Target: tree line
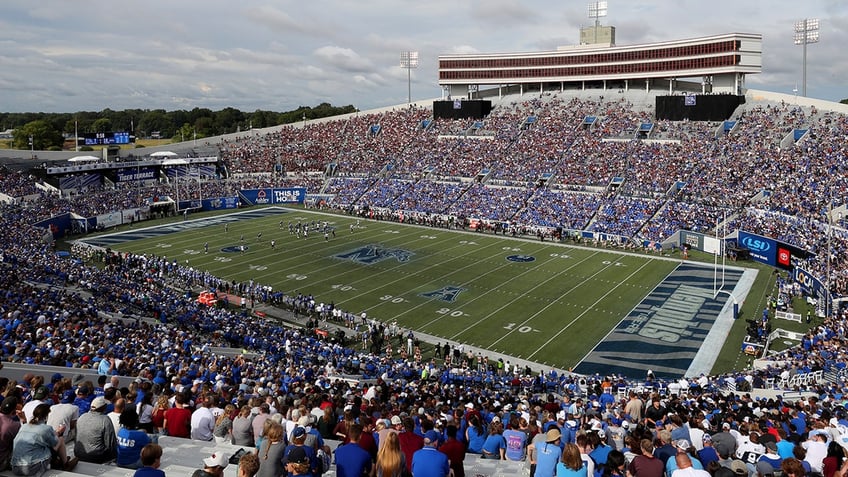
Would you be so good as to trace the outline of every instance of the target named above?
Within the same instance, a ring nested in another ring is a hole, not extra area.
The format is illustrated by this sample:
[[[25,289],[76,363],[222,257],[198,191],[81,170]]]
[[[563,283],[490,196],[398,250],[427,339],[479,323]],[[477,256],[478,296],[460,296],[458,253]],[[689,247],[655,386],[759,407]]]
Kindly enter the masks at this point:
[[[195,108],[189,111],[184,110],[166,111],[162,109],[133,109],[114,111],[108,108],[98,112],[82,111],[71,113],[0,113],[0,131],[14,129],[12,147],[17,149],[60,150],[66,137],[73,137],[76,130],[79,134],[105,132],[129,132],[140,138],[158,137],[179,140],[207,137],[239,132],[255,128],[262,128],[357,112],[355,106],[333,106],[328,103],[322,103],[314,107],[301,106],[294,110],[283,112],[257,110],[251,113],[228,107],[218,111],[202,108]]]

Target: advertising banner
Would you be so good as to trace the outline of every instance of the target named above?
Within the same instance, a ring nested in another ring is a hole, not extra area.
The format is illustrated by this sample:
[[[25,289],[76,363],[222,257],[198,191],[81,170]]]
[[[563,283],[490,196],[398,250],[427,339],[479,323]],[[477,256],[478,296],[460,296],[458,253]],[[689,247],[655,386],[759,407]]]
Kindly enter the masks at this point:
[[[241,190],[239,193],[240,197],[249,205],[263,205],[293,203],[303,203],[305,198],[306,192],[306,188],[265,188],[261,189],[257,189]]]

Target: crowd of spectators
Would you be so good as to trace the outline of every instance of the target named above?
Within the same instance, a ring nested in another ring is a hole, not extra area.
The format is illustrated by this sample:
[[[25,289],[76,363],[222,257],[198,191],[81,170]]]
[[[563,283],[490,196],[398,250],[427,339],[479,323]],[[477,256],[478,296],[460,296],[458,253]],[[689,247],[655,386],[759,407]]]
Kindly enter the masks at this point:
[[[715,447],[718,463],[732,469],[735,458],[758,469],[772,435],[776,443],[786,440],[813,471],[827,471],[814,443],[845,443],[845,313],[840,311],[809,331],[801,345],[778,354],[765,369],[669,381],[652,377],[579,376],[564,372],[524,369],[440,343],[432,355],[406,349],[408,333],[352,312],[333,309],[304,294],[273,291],[259,283],[227,282],[160,257],[75,249],[76,261],[59,257],[32,222],[62,212],[93,214],[141,206],[151,195],[176,193],[169,185],[92,191],[88,203],[47,195],[3,208],[0,220],[2,251],[0,350],[5,361],[66,366],[70,376],[55,376],[45,386],[55,406],[74,402],[80,414],[110,412],[124,398],[132,409],[182,408],[233,421],[215,436],[234,440],[238,411],[253,422],[275,419],[285,430],[281,442],[291,442],[321,427],[325,438],[347,442],[357,431],[372,438],[366,449],[374,460],[389,431],[416,433],[436,449],[454,437],[474,453],[539,460],[537,444],[572,442],[596,457],[613,446],[632,461],[645,452],[642,437],[668,451]],[[498,113],[482,131],[503,131],[501,138],[465,141],[424,151],[440,174],[473,177],[485,167],[515,171],[500,178],[522,182],[548,167],[536,162],[530,150],[520,129],[524,117],[538,113],[537,135],[546,151],[558,151],[556,180],[601,189],[567,193],[547,186],[493,187],[481,182],[394,181],[377,175],[390,155],[401,165],[414,155],[401,133],[377,155],[367,155],[368,143],[425,115],[420,110],[405,111],[402,121],[390,114],[310,126],[308,133],[289,127],[274,138],[247,137],[226,147],[248,175],[237,180],[186,187],[187,196],[228,195],[241,188],[297,183],[318,188],[311,176],[251,175],[277,161],[277,148],[299,141],[288,165],[307,173],[327,166],[307,142],[339,140],[363,151],[352,155],[335,151],[340,168],[363,176],[331,178],[326,188],[345,205],[373,205],[409,221],[445,227],[436,213],[516,221],[516,226],[562,226],[661,239],[676,227],[707,228],[727,211],[734,214],[730,225],[788,240],[820,253],[806,265],[821,274],[826,237],[832,242],[836,288],[845,285],[845,229],[827,226],[828,195],[818,191],[841,190],[844,147],[835,135],[846,133],[846,121],[840,116],[776,105],[746,110],[744,134],[722,135],[711,144],[644,146],[627,142],[604,142],[599,134],[620,137],[645,117],[620,102],[598,105],[599,116],[611,117],[594,131],[578,129],[557,145],[550,131],[541,131],[546,112],[566,108],[560,101],[549,99],[518,104],[512,113]],[[206,307],[185,294],[194,287],[221,289],[347,327],[354,340],[327,340],[300,328],[287,328],[237,308]],[[767,382],[814,371],[829,372],[829,382],[796,385],[817,396],[789,402],[782,398],[758,399],[723,392],[729,386],[742,390],[765,387]],[[7,416],[42,394],[37,377],[7,384],[0,412]],[[786,125],[809,126],[815,135],[800,147],[778,148]],[[30,190],[20,174],[3,173],[0,190],[15,197]],[[98,371],[105,383],[89,383],[70,375],[82,368]],[[607,188],[605,181],[621,173],[632,196]],[[526,436],[498,446],[502,423]],[[125,389],[104,385],[111,374],[135,378]],[[249,350],[252,354],[222,355],[210,351],[217,345]],[[705,141],[703,131],[686,128],[686,141]],[[751,186],[727,185],[743,173],[751,173]],[[575,120],[591,108],[588,102],[573,103]],[[389,352],[385,346],[359,346],[381,340],[407,352]],[[752,200],[752,187],[772,192],[759,202]],[[693,151],[715,162],[705,164],[685,159]],[[78,443],[86,437],[96,425],[77,427]],[[344,138],[347,128],[366,131],[357,139]],[[678,180],[686,183],[668,198],[666,189]],[[263,449],[259,424],[251,445]],[[410,134],[424,137],[429,130],[418,124]],[[132,431],[133,417],[120,415],[120,422]],[[155,431],[169,426],[153,420],[144,422]],[[368,138],[373,123],[388,125]],[[674,125],[663,125],[664,134],[674,136]],[[188,432],[187,438],[208,438],[208,434]],[[51,421],[37,410],[35,423]],[[449,163],[453,153],[463,153],[462,161]],[[566,164],[579,159],[588,170]],[[701,201],[683,202],[679,197],[700,197]],[[20,468],[37,462],[11,461]],[[0,441],[0,450],[14,447]]]

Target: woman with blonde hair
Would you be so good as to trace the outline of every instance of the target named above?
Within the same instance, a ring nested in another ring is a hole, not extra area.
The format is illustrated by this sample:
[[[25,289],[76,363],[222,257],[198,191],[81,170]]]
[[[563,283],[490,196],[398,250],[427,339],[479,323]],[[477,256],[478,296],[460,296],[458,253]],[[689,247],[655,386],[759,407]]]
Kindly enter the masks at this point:
[[[164,395],[161,395],[157,398],[156,403],[153,407],[151,415],[151,422],[155,432],[160,433],[164,425],[164,417],[165,413],[170,407],[168,396]]]
[[[233,421],[232,418],[235,413],[235,406],[231,404],[227,404],[222,413],[216,420],[213,435],[216,443],[226,443],[231,442],[232,436]]]
[[[283,461],[283,457],[286,447],[284,441],[284,432],[281,424],[269,419],[265,425],[263,441],[258,454],[260,465],[257,477],[279,477],[286,471]]]
[[[556,477],[587,477],[588,473],[587,466],[585,466],[581,456],[579,447],[572,443],[566,443],[559,462],[556,467]]]
[[[376,464],[373,467],[372,476],[379,477],[400,477],[406,468],[405,455],[401,452],[398,434],[393,432],[388,434],[384,444],[380,446],[380,450],[378,451]]]

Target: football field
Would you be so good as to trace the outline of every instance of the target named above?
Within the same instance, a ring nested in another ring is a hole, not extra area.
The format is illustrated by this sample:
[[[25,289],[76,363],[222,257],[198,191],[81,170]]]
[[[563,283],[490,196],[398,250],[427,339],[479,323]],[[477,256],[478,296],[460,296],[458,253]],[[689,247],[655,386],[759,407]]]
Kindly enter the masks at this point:
[[[650,368],[660,375],[679,376],[695,358],[727,300],[727,296],[712,297],[712,267],[684,264],[677,258],[635,253],[631,254],[548,242],[367,220],[300,209],[268,208],[186,220],[166,225],[86,238],[85,242],[118,250],[163,256],[230,280],[253,281],[290,294],[312,294],[317,302],[332,303],[346,310],[431,335],[439,339],[470,345],[539,363],[578,371],[634,374]],[[298,223],[309,229],[307,236],[289,233]],[[726,277],[731,290],[742,272]]]

